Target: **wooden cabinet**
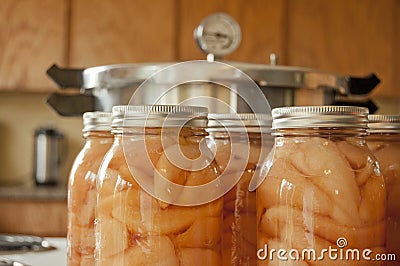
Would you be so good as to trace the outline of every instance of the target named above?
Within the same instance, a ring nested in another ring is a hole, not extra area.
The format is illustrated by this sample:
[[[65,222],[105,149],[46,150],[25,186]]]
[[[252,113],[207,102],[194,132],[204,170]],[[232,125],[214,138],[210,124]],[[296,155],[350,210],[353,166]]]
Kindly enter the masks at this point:
[[[395,37],[393,46],[394,48],[395,53],[394,58],[389,61],[393,64],[394,78],[392,86],[392,88],[387,90],[387,95],[391,97],[392,95],[395,96],[400,96],[400,74],[399,76],[400,70],[400,0],[395,1],[395,24],[394,31]]]
[[[290,1],[284,0],[155,0],[151,1],[143,0],[1,0],[0,5],[0,77],[0,90],[43,91],[54,90],[56,87],[45,74],[46,69],[53,63],[68,67],[87,67],[99,65],[121,63],[176,61],[196,59],[205,59],[205,55],[201,53],[193,39],[193,30],[206,16],[216,12],[225,12],[238,21],[242,29],[242,42],[237,50],[223,59],[256,63],[269,63],[269,53],[275,53],[279,56],[278,64],[309,67],[334,72],[340,74],[365,75],[375,71],[383,81],[374,92],[374,96],[400,96],[400,51],[400,0],[387,0],[377,1],[371,0],[355,1],[339,0],[335,1],[303,0]]]
[[[71,23],[70,46],[70,65],[77,67],[85,67],[98,65],[122,63],[147,62],[170,61],[175,61],[176,9],[174,0],[137,0],[133,1],[127,0],[71,0]]]
[[[400,96],[400,89],[399,82],[395,82],[396,73],[400,71],[399,65],[395,66],[395,58],[399,56],[399,43],[395,44],[395,30],[400,27],[399,0],[386,0],[380,1],[370,0],[356,1],[338,0],[334,1],[302,0],[288,1],[287,46],[287,64],[316,68],[343,74],[364,75],[374,72],[383,80],[373,93],[386,96]]]
[[[14,199],[0,199],[0,209],[2,213],[0,221],[0,233],[8,233],[29,234],[49,237],[51,236],[66,237],[67,229],[67,204],[65,200],[44,200],[20,199],[22,200]]]
[[[61,65],[65,65],[67,57],[67,36],[68,0],[0,0],[0,90],[39,92],[54,90],[57,88],[50,79],[45,74],[49,66],[56,62]]]
[[[90,0],[1,0],[0,8],[0,91],[47,92],[56,90],[57,86],[45,75],[47,69],[54,63],[64,67],[86,67],[105,64],[154,61],[174,61],[176,57],[176,8],[174,0],[156,0],[152,1],[142,0],[135,1],[125,0],[106,0],[102,1]]]

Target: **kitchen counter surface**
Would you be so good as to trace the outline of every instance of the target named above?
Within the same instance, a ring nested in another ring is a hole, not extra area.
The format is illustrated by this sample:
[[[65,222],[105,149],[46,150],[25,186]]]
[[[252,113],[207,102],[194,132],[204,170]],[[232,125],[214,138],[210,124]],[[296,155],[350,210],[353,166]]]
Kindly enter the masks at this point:
[[[17,200],[67,200],[67,188],[64,186],[15,186],[13,187],[0,187],[0,199]]]
[[[31,234],[50,237],[61,237],[66,236],[67,220],[67,191],[66,187],[47,187],[41,186],[39,187],[33,186],[28,186],[0,187],[0,208],[2,215],[0,219],[0,232],[24,234]]]
[[[53,246],[57,249],[49,251],[31,252],[15,252],[17,253],[7,252],[9,253],[0,252],[0,257],[4,257],[24,264],[24,265],[35,266],[67,266],[66,249],[66,238],[44,238]]]

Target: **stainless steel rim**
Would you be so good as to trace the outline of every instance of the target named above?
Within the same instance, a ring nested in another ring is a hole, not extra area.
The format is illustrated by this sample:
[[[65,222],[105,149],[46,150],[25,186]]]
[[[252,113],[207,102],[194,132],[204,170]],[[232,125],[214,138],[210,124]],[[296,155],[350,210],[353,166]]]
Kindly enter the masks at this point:
[[[400,133],[400,115],[369,115],[368,118],[368,128],[369,126],[368,132],[371,133]]]
[[[299,106],[295,107],[288,107],[276,108],[272,110],[273,121],[272,126],[273,129],[295,128],[355,128],[366,129],[368,120],[368,109],[363,107],[347,106]]]
[[[111,131],[111,128],[112,116],[111,112],[102,112],[98,111],[96,112],[87,112],[83,114],[83,121],[84,127],[82,131],[85,133],[91,131]]]
[[[113,117],[112,124],[112,128],[121,127],[177,127],[182,126],[205,127],[207,122],[207,115],[208,109],[204,107],[194,106],[166,105],[143,105],[139,106],[131,105],[121,105],[119,106],[114,106],[112,110]]]

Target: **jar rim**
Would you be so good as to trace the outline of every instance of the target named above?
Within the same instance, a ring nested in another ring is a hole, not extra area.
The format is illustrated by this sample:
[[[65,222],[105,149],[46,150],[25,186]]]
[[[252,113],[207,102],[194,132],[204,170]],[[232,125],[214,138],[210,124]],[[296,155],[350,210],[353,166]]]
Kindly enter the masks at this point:
[[[82,130],[83,133],[86,133],[90,131],[111,131],[111,128],[112,116],[111,112],[106,112],[97,111],[93,112],[85,112],[83,115],[83,124],[84,126]]]
[[[212,113],[208,115],[208,120],[207,131],[212,132],[223,132],[227,131],[234,132],[251,132],[258,133],[256,132],[270,133],[272,124],[272,116],[268,113]]]
[[[342,128],[367,129],[368,115],[369,112],[367,108],[354,106],[330,106],[302,106],[286,107],[274,108],[272,111],[272,116],[273,120],[272,125],[273,130],[279,129],[300,128]]]
[[[369,115],[368,118],[368,132],[371,133],[400,133],[400,115]]]
[[[206,107],[194,106],[172,105],[120,105],[112,107],[112,127],[175,127],[179,126],[204,127],[206,126],[208,109]]]

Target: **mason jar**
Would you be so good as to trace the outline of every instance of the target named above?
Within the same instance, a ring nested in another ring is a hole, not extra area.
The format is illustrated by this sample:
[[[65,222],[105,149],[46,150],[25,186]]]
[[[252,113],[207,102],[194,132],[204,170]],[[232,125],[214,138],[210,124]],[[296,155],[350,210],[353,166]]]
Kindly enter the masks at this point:
[[[209,146],[214,148],[215,152],[215,159],[221,174],[225,174],[227,178],[232,179],[230,187],[224,197],[223,214],[222,257],[223,261],[222,265],[255,265],[257,261],[256,254],[257,249],[256,210],[256,198],[255,191],[251,192],[249,190],[250,181],[253,177],[257,168],[262,160],[261,150],[264,149],[264,153],[268,152],[272,145],[272,139],[270,133],[272,120],[270,114],[239,113],[237,114],[209,114],[208,133],[209,131]]]
[[[385,180],[387,191],[387,246],[388,252],[397,254],[400,256],[399,252],[400,250],[400,115],[369,115],[369,135],[367,138],[367,144],[376,157],[380,165],[381,171]],[[392,265],[397,265],[394,261]],[[400,257],[397,260],[399,264]]]
[[[384,180],[374,156],[367,146],[366,142],[368,109],[360,107],[342,106],[307,106],[303,107],[285,107],[272,110],[273,122],[272,126],[275,142],[272,159],[268,160],[265,166],[268,170],[265,179],[256,191],[257,203],[258,245],[257,255],[260,266],[270,263],[292,265],[381,265],[385,262],[374,260],[376,255],[385,253],[386,236],[385,232],[386,222],[386,192]]]
[[[105,112],[88,112],[83,114],[83,136],[85,140],[85,144],[77,156],[70,172],[68,184],[68,222],[67,245],[67,255],[68,265],[94,265],[94,260],[95,237],[94,232],[95,206],[96,198],[96,180],[99,167],[104,156],[113,143],[113,136],[111,133],[111,113]]]
[[[205,140],[207,133],[205,129],[207,122],[207,108],[187,106],[156,106],[113,106],[112,131],[115,137],[114,143],[106,155],[99,171],[98,196],[96,214],[96,265],[221,265],[221,243],[222,209],[223,202],[218,171],[211,152],[207,147]]]

